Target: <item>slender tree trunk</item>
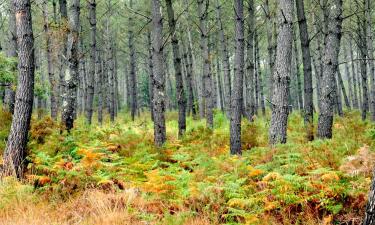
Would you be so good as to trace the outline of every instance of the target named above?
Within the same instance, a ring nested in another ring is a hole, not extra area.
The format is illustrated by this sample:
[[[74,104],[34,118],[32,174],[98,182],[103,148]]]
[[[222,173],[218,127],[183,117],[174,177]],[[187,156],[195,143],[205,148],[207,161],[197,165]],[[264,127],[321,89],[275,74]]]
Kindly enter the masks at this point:
[[[296,92],[297,92],[298,105],[298,109],[301,111],[303,111],[303,103],[302,84],[300,70],[300,64],[298,47],[297,42],[297,36],[296,32],[292,32],[295,34],[293,35],[294,41],[293,39],[294,47],[294,51],[293,53],[295,57],[296,68],[295,75],[296,73],[297,84],[297,88]]]
[[[313,90],[312,69],[310,47],[310,41],[306,19],[305,15],[304,4],[304,0],[296,0],[296,5],[300,36],[301,44],[303,65],[304,77],[304,118],[307,134],[307,138],[310,142],[314,137],[313,131],[314,133],[313,120],[313,111],[314,107],[313,102]]]
[[[230,117],[231,97],[231,91],[232,93],[231,86],[232,86],[231,81],[231,70],[229,62],[229,56],[227,44],[227,40],[225,36],[223,25],[221,17],[222,17],[221,6],[219,2],[219,0],[216,0],[216,5],[217,21],[219,29],[219,41],[221,44],[221,49],[222,61],[224,74],[224,101],[225,111],[227,115],[228,119]]]
[[[16,27],[15,6],[15,2],[13,1],[9,1],[9,11],[8,38],[9,44],[7,52],[7,57],[13,57],[13,58],[17,57],[17,40]],[[14,110],[15,98],[15,94],[16,94],[13,88],[13,84],[8,84],[5,88],[5,94],[4,99],[7,109],[8,110],[13,114]]]
[[[187,43],[187,47],[185,48],[184,55],[186,70],[186,84],[188,96],[187,107],[189,112],[190,110],[194,118],[196,115],[196,109],[194,97],[193,84],[194,86],[193,77],[193,64],[192,59],[191,52],[189,49],[189,43]],[[182,46],[184,46],[183,43]]]
[[[349,67],[349,62],[346,62],[345,65],[345,72],[348,83],[348,88],[349,94],[348,98],[349,102],[349,109],[351,109],[353,98],[354,100],[353,85],[352,76]],[[348,61],[349,60],[348,53],[346,46],[345,44],[343,47],[344,55],[345,53],[344,59]]]
[[[203,64],[203,76],[204,90],[203,90],[206,109],[206,113],[207,127],[213,129],[213,105],[212,80],[210,70],[210,65],[211,63],[209,54],[208,41],[207,19],[208,15],[208,8],[209,0],[197,0],[198,4],[198,13],[200,22],[201,40],[201,45]]]
[[[166,139],[165,112],[165,79],[163,55],[163,36],[162,32],[163,28],[162,19],[160,9],[160,0],[152,0],[152,29],[153,63],[154,85],[153,89],[154,97],[154,133],[155,145],[161,147],[165,143]]]
[[[97,47],[96,49],[97,53],[96,54],[96,63],[97,85],[98,106],[98,121],[101,126],[103,122],[103,78],[102,65],[101,52]]]
[[[339,85],[338,82],[338,77],[337,79],[339,71],[338,69],[337,72],[337,76],[335,76],[334,90],[335,92],[335,103],[337,114],[342,117],[343,116],[342,99],[342,98]]]
[[[59,0],[59,11],[61,16],[60,27],[62,37],[61,38],[61,46],[59,50],[60,51],[59,60],[59,102],[58,106],[62,105],[66,91],[67,86],[65,82],[66,67],[67,63],[67,52],[68,32],[68,28],[69,26],[67,8],[67,1],[65,0]]]
[[[366,25],[366,21],[365,17],[363,21],[362,22],[360,18],[358,18],[358,29],[357,33],[359,34],[357,43],[358,43],[360,59],[361,80],[362,88],[362,120],[364,120],[367,118],[367,114],[369,110],[369,104],[368,87],[367,66],[366,60],[368,56],[368,47],[366,41],[367,28]]]
[[[80,22],[79,18],[80,14],[80,0],[73,0],[71,7],[70,30],[68,41],[68,53],[67,57],[68,61],[69,69],[66,70],[65,78],[65,82],[67,86],[66,91],[64,95],[63,107],[62,120],[64,125],[68,132],[73,128],[74,120],[74,112],[76,107],[77,85],[77,80],[79,76],[79,58],[78,54],[79,50],[79,32]]]
[[[293,28],[292,20],[293,20],[293,0],[280,0],[278,14],[279,32],[277,40],[276,62],[275,65],[273,79],[274,80],[272,96],[272,110],[269,140],[271,145],[279,143],[286,143],[287,137],[287,124],[289,109],[288,101],[292,56]]]
[[[342,96],[343,94],[345,104],[348,109],[352,108],[350,106],[350,102],[346,91],[340,70],[338,68],[338,72],[337,75],[339,87],[341,88]]]
[[[265,116],[266,112],[264,94],[264,85],[263,81],[261,68],[260,63],[260,57],[259,44],[258,35],[256,31],[255,36],[255,51],[257,66],[257,76],[259,80],[258,82],[259,86],[260,96],[260,106],[262,111],[262,115]]]
[[[46,44],[46,48],[47,52],[46,51],[47,60],[48,76],[50,84],[50,88],[51,116],[53,120],[57,120],[58,106],[57,97],[56,95],[58,94],[57,85],[54,72],[54,68],[52,60],[53,48],[52,50],[51,39],[51,35],[49,29],[49,25],[48,16],[49,18],[48,9],[48,4],[46,0],[43,0],[43,11],[44,27],[44,31]]]
[[[265,0],[264,7],[264,11],[266,18],[267,39],[267,43],[269,70],[270,77],[269,94],[269,99],[272,99],[273,85],[274,81],[273,80],[274,68],[275,62],[276,46],[276,42],[275,37],[272,32],[272,31],[276,29],[274,27],[274,23],[271,17],[271,12],[270,7],[269,0]]]
[[[234,85],[231,96],[231,109],[230,132],[230,151],[232,155],[237,154],[241,155],[241,119],[242,115],[243,95],[243,88],[244,66],[244,19],[243,4],[243,0],[235,0],[234,5],[235,31],[235,43],[236,47],[234,67]]]
[[[357,74],[355,69],[355,65],[353,53],[354,49],[353,50],[352,40],[352,36],[349,37],[349,42],[350,50],[349,48],[350,55],[351,67],[353,78],[353,108],[358,109],[359,109],[358,97],[357,84],[358,86],[357,78]]]
[[[136,69],[136,65],[134,39],[134,31],[133,33],[134,23],[133,19],[130,15],[129,20],[129,41],[130,61],[130,78],[129,80],[130,86],[131,108],[131,116],[133,121],[134,121],[138,105],[137,98],[137,84]],[[132,8],[133,6],[133,0],[130,0],[130,2],[129,7]]]
[[[248,14],[247,18],[248,32],[248,36],[246,41],[247,45],[247,61],[246,76],[247,80],[246,85],[247,86],[246,90],[247,98],[249,102],[248,107],[245,114],[247,115],[249,121],[253,121],[253,118],[256,113],[255,100],[255,88],[256,90],[255,81],[255,77],[254,54],[254,40],[255,18],[255,13],[254,0],[248,0]]]
[[[179,133],[179,137],[183,136],[186,130],[186,99],[183,85],[183,81],[181,64],[181,60],[179,44],[177,37],[176,28],[176,22],[174,16],[174,12],[172,2],[172,0],[166,0],[169,27],[169,31],[171,34],[171,39],[173,51],[173,59],[175,72],[176,88],[176,94],[178,106],[178,114],[179,116],[178,121]]]
[[[223,85],[221,71],[219,59],[219,57],[216,57],[216,67],[218,83],[219,98],[220,106],[220,110],[224,113],[225,113],[224,98]]]
[[[371,118],[373,122],[374,120],[375,122],[375,70],[374,57],[373,36],[373,31],[372,22],[374,21],[372,15],[371,0],[365,0],[365,5],[366,9],[365,10],[367,26],[367,33],[366,31],[367,37],[368,57],[369,58],[368,63],[369,67],[370,93],[370,110],[372,114]]]
[[[335,77],[338,67],[338,57],[340,46],[341,33],[342,19],[342,0],[334,0],[330,9],[326,8],[324,9],[329,11],[329,18],[328,25],[329,29],[325,36],[325,47],[323,61],[323,71],[321,83],[321,105],[319,114],[318,125],[318,131],[317,136],[320,138],[332,138],[333,111],[335,92],[334,87]]]
[[[90,125],[92,121],[93,110],[94,90],[95,73],[96,55],[97,52],[96,47],[96,0],[89,0],[91,1],[87,1],[87,5],[89,12],[89,18],[88,18],[90,26],[90,55],[89,70],[89,74],[87,80],[87,95],[86,116],[87,120]]]
[[[153,93],[154,81],[153,69],[152,54],[152,42],[151,35],[152,37],[151,31],[149,31],[147,36],[148,36],[148,47],[149,60],[148,64],[149,72],[149,96],[150,100],[149,105],[150,103],[150,108],[151,118],[153,122],[154,120],[154,107],[153,109],[154,103],[154,97]]]
[[[32,26],[31,5],[30,0],[15,0],[13,1],[16,20],[16,32],[18,51],[18,81],[15,106],[10,132],[4,154],[4,169],[3,173],[6,175],[15,175],[20,179],[23,175],[23,170],[25,165],[27,143],[33,104],[34,86],[34,72],[35,68],[34,55],[34,40]]]

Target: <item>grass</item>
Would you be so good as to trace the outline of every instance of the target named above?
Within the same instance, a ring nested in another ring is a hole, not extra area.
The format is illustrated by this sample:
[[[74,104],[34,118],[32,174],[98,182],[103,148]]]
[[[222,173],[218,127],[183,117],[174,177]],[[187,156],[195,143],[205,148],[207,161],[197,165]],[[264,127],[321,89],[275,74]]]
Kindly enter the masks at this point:
[[[168,224],[175,225],[194,224],[198,225],[213,224],[336,224],[348,222],[359,225],[363,215],[375,157],[373,150],[375,135],[374,125],[368,121],[362,122],[358,112],[346,112],[344,118],[336,118],[334,122],[334,138],[330,140],[317,140],[307,143],[304,136],[303,118],[296,112],[290,116],[288,130],[288,143],[271,148],[267,144],[269,118],[256,118],[254,123],[243,121],[242,142],[244,152],[242,157],[229,156],[229,122],[219,111],[215,115],[215,130],[205,129],[205,121],[188,118],[186,134],[182,140],[177,140],[177,114],[171,111],[167,116],[167,130],[168,142],[163,149],[153,148],[153,130],[149,115],[145,113],[132,123],[127,113],[122,113],[112,126],[108,121],[102,126],[86,126],[83,118],[79,118],[71,135],[59,134],[59,126],[47,117],[39,121],[33,119],[29,145],[29,164],[26,179],[20,182],[8,177],[0,181],[0,219],[3,224]],[[6,137],[9,126],[0,124],[0,137]],[[5,146],[0,144],[0,152]]]

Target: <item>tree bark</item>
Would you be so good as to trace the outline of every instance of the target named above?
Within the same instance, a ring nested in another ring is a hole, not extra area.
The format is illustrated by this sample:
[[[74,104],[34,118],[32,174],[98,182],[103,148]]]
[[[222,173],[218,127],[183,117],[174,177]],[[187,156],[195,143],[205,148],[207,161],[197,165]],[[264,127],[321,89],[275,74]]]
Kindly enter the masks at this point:
[[[318,125],[318,131],[317,136],[320,138],[332,138],[333,111],[335,92],[334,88],[335,76],[338,66],[338,57],[340,46],[341,33],[342,23],[342,0],[334,0],[330,9],[326,8],[325,9],[329,15],[328,27],[329,27],[328,31],[325,35],[325,47],[323,59],[323,71],[321,83],[321,96],[320,94],[321,101],[321,105],[319,114]]]
[[[374,21],[372,15],[371,0],[365,0],[365,10],[367,26],[367,33],[366,31],[367,36],[368,58],[369,58],[368,63],[369,67],[370,93],[370,110],[372,114],[371,118],[373,122],[374,120],[375,122],[375,70],[374,57],[373,36],[373,31],[372,22]]]
[[[149,95],[150,103],[149,101],[150,106],[150,110],[151,116],[152,121],[154,121],[154,111],[153,107],[154,103],[153,86],[154,86],[153,82],[154,78],[153,71],[152,53],[152,42],[151,35],[152,37],[151,31],[149,31],[147,36],[148,38],[148,50],[149,58],[148,62],[149,76],[149,83],[148,81],[149,87]]]
[[[101,126],[103,122],[103,80],[102,61],[101,56],[101,52],[97,47],[96,49],[97,53],[96,54],[96,63],[97,87],[98,105],[98,121]]]
[[[16,23],[16,32],[18,51],[18,82],[16,94],[16,99],[12,123],[4,155],[4,167],[3,173],[7,175],[15,175],[19,178],[23,177],[23,172],[25,164],[27,143],[33,104],[34,90],[34,72],[35,68],[34,55],[34,40],[32,26],[31,5],[30,0],[13,0],[12,3],[14,4]]]
[[[134,39],[134,31],[133,33],[134,26],[134,22],[132,17],[130,15],[129,20],[129,41],[130,61],[130,77],[129,81],[130,85],[131,109],[131,116],[133,121],[134,121],[136,114],[138,105],[137,98],[137,82],[136,69],[136,65]],[[130,0],[129,7],[132,8],[133,6],[133,0]]]
[[[306,128],[307,134],[307,138],[310,142],[314,138],[313,129],[314,131],[313,122],[313,111],[314,107],[313,102],[313,92],[312,69],[310,48],[310,41],[306,19],[305,15],[304,4],[304,0],[296,0],[296,5],[300,36],[301,44],[303,65],[304,77],[304,120]]]
[[[58,106],[62,104],[63,103],[64,95],[66,91],[66,86],[65,79],[67,60],[67,53],[68,31],[68,26],[69,28],[68,20],[67,5],[67,1],[65,0],[59,0],[59,10],[61,17],[60,25],[60,29],[62,32],[61,36],[62,34],[61,45],[59,51],[60,51],[59,60],[59,99],[58,103],[59,102]]]
[[[346,62],[345,65],[345,71],[346,77],[348,81],[348,88],[349,94],[348,98],[349,102],[349,109],[351,109],[352,103],[354,96],[353,89],[353,85],[352,76],[349,67],[349,62]],[[345,53],[344,59],[348,61],[349,60],[348,53],[346,46],[345,44],[343,47],[344,55]]]
[[[301,111],[303,111],[303,99],[302,88],[302,84],[300,70],[300,63],[298,47],[297,42],[297,34],[296,32],[292,32],[294,33],[293,36],[294,40],[293,41],[294,44],[293,51],[294,49],[293,53],[295,57],[295,65],[296,71],[295,71],[297,83],[297,91],[296,89],[297,95],[298,109]]]
[[[69,23],[70,31],[68,39],[68,53],[67,57],[68,61],[69,69],[66,70],[65,75],[65,84],[67,85],[66,90],[64,96],[63,105],[62,120],[65,127],[68,132],[73,128],[74,122],[74,112],[76,107],[77,85],[77,80],[79,77],[79,58],[78,54],[79,50],[79,32],[80,22],[79,18],[80,14],[80,0],[73,0],[71,7],[71,15]]]
[[[360,67],[361,74],[362,94],[362,120],[366,120],[368,111],[369,111],[369,106],[368,85],[367,68],[367,64],[366,60],[368,56],[368,47],[366,41],[367,31],[366,22],[366,18],[363,18],[363,22],[358,16],[358,31],[357,29],[358,36],[358,41],[357,41],[359,49]]]
[[[153,70],[154,78],[153,82],[154,106],[154,138],[156,146],[161,147],[165,143],[166,139],[165,112],[165,77],[163,55],[163,36],[162,32],[163,28],[162,19],[160,9],[160,0],[152,0],[152,29],[153,63]]]
[[[241,155],[241,120],[242,116],[243,94],[243,88],[244,66],[244,23],[243,0],[235,0],[234,5],[235,31],[235,43],[236,49],[235,53],[234,70],[234,79],[232,92],[231,97],[231,109],[230,132],[230,151],[232,155],[236,154]]]
[[[289,95],[289,89],[291,68],[292,56],[293,28],[293,0],[279,0],[278,20],[279,30],[277,41],[276,61],[274,71],[273,80],[274,80],[271,105],[272,103],[272,110],[269,140],[271,145],[274,145],[278,143],[286,143],[287,137],[287,124],[289,109],[288,99]]]
[[[17,40],[16,27],[15,6],[15,2],[13,1],[9,1],[9,12],[8,37],[9,45],[7,51],[7,57],[13,57],[13,58],[17,57]],[[13,84],[8,84],[5,88],[5,92],[4,101],[8,111],[12,113],[13,115],[14,110],[15,98],[15,94],[16,94],[13,88]]]
[[[89,124],[93,123],[92,122],[93,109],[94,91],[95,72],[96,58],[96,52],[97,54],[96,45],[96,0],[89,0],[88,2],[87,0],[87,5],[89,12],[89,18],[88,18],[90,26],[90,56],[89,69],[87,81],[87,97],[86,114],[86,118]]]
[[[247,86],[246,91],[248,103],[246,111],[248,112],[244,113],[247,115],[249,121],[253,121],[253,118],[256,113],[255,98],[256,90],[254,58],[254,41],[255,19],[255,11],[254,0],[248,0],[248,9],[247,7],[248,13],[247,19],[248,31],[248,36],[246,41],[247,45],[247,61],[246,76],[247,80],[246,85]]]
[[[225,111],[228,118],[230,117],[231,97],[231,91],[232,93],[231,86],[232,86],[231,81],[231,70],[229,62],[229,56],[227,44],[227,39],[225,38],[224,27],[223,29],[221,6],[219,2],[219,0],[216,0],[216,5],[217,21],[219,29],[218,33],[219,35],[219,39],[221,51],[223,68],[224,74],[224,101]]]
[[[355,65],[353,53],[354,49],[353,48],[352,41],[352,37],[350,34],[349,40],[349,44],[350,48],[349,49],[350,55],[351,67],[353,78],[353,108],[358,109],[359,109],[358,95],[357,86],[358,85],[357,78],[357,74],[355,69]]]
[[[209,56],[208,39],[207,21],[208,13],[208,8],[209,0],[197,0],[198,6],[198,12],[200,23],[201,41],[201,45],[203,64],[203,79],[204,87],[203,94],[205,102],[206,119],[208,128],[213,129],[213,107],[212,79],[210,71],[210,67],[211,61]]]
[[[264,85],[263,81],[261,68],[260,63],[260,57],[259,44],[258,35],[256,31],[255,36],[255,51],[257,67],[257,76],[259,80],[258,82],[260,95],[260,106],[262,111],[262,115],[265,116],[266,112],[264,94]]]
[[[177,38],[176,27],[176,21],[174,16],[174,12],[172,2],[172,0],[166,0],[169,27],[169,31],[171,35],[171,39],[173,51],[173,60],[175,72],[176,88],[176,94],[178,106],[178,128],[179,132],[178,133],[179,137],[183,136],[186,130],[186,99],[183,82],[181,63],[181,57],[180,53],[179,42]]]
[[[352,108],[350,106],[350,104],[349,99],[345,88],[344,81],[343,81],[341,73],[339,69],[338,68],[338,72],[337,75],[339,87],[341,88],[342,96],[343,94],[345,104],[348,109]]]

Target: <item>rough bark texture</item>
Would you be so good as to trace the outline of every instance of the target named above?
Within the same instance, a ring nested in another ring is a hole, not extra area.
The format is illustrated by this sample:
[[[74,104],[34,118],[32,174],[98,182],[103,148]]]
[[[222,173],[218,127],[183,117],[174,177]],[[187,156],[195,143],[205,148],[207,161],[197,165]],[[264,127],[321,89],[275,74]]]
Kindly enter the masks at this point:
[[[340,46],[341,35],[342,21],[342,0],[336,0],[331,4],[333,4],[329,9],[325,9],[329,15],[328,27],[328,31],[325,35],[325,47],[323,59],[323,71],[321,83],[321,96],[320,94],[321,103],[318,122],[318,129],[317,136],[320,138],[332,138],[333,111],[334,103],[335,92],[334,88],[335,76],[338,66],[338,57]]]
[[[236,47],[234,63],[234,75],[233,86],[231,97],[231,109],[230,132],[230,151],[232,155],[237,154],[241,154],[241,120],[242,116],[243,96],[244,58],[244,25],[243,0],[235,0],[234,5],[235,31],[235,45]]]
[[[373,178],[370,190],[368,196],[368,202],[366,208],[366,213],[362,224],[365,225],[374,225],[375,223],[375,169],[373,172]]]
[[[138,105],[137,98],[137,84],[136,69],[136,65],[134,39],[134,33],[133,31],[134,23],[133,19],[130,15],[129,20],[129,40],[130,62],[130,78],[129,80],[130,86],[131,108],[131,115],[133,122],[135,117]],[[133,6],[133,0],[130,0],[130,4],[129,5],[131,9]]]
[[[248,12],[247,20],[248,30],[248,34],[246,42],[247,44],[247,61],[246,76],[247,80],[246,85],[246,92],[248,103],[246,111],[245,115],[246,114],[247,116],[249,121],[252,121],[254,116],[256,113],[256,105],[255,101],[256,89],[255,81],[256,81],[255,77],[254,54],[254,40],[255,18],[255,13],[254,0],[248,0],[248,8],[247,6]]]
[[[366,60],[368,56],[368,52],[366,40],[367,29],[366,24],[366,20],[367,19],[363,18],[363,22],[358,16],[357,20],[358,24],[358,31],[357,29],[358,36],[358,42],[357,40],[359,50],[360,72],[361,76],[362,92],[362,120],[364,120],[367,118],[367,114],[369,110],[369,104],[368,87],[367,62]]]
[[[78,80],[79,76],[79,58],[78,54],[79,50],[79,28],[80,22],[79,18],[80,12],[80,0],[73,0],[71,7],[71,15],[69,23],[70,31],[68,39],[68,50],[67,54],[68,64],[68,68],[65,73],[65,80],[66,88],[64,96],[63,104],[62,121],[66,128],[68,132],[73,128],[74,122],[74,112],[76,107],[77,85]]]
[[[11,127],[4,155],[4,168],[3,172],[7,175],[16,175],[19,179],[23,174],[23,170],[25,162],[28,133],[29,130],[33,104],[34,84],[34,47],[33,49],[34,40],[32,26],[31,7],[30,0],[14,0],[16,23],[17,28],[16,32],[18,51],[18,81],[15,106]]]
[[[338,76],[339,70],[337,70],[337,76],[335,76],[334,88],[334,92],[335,100],[334,99],[335,104],[334,104],[336,108],[336,112],[339,116],[343,116],[342,100],[342,96],[340,90],[340,88],[338,82]]]
[[[89,16],[88,18],[90,26],[90,55],[89,68],[87,80],[87,95],[86,116],[87,120],[90,125],[92,121],[93,110],[94,90],[95,73],[96,57],[97,50],[96,52],[96,0],[89,0],[91,1],[87,1],[87,5],[89,12]]]
[[[155,145],[160,147],[165,143],[166,139],[165,112],[165,77],[163,55],[163,36],[162,32],[163,28],[162,19],[160,9],[160,0],[152,0],[152,22],[153,28],[152,32],[153,60],[153,70],[154,78],[153,82],[154,104],[154,135]]]
[[[176,27],[176,21],[174,16],[174,12],[172,2],[172,0],[166,0],[168,19],[169,27],[169,31],[171,34],[171,39],[173,51],[173,60],[175,72],[176,88],[176,94],[178,106],[178,121],[179,137],[182,137],[186,130],[186,100],[184,88],[183,84],[183,80],[181,62],[181,57],[180,53],[179,42],[177,38]]]
[[[208,6],[209,0],[197,0],[198,6],[198,13],[200,22],[201,42],[201,47],[203,63],[203,82],[204,84],[203,95],[205,102],[205,108],[207,124],[207,127],[213,129],[213,107],[214,109],[213,100],[213,95],[212,90],[213,92],[212,84],[210,68],[211,61],[210,60],[208,44],[208,33],[207,24],[208,10]]]
[[[302,85],[300,69],[300,61],[298,48],[297,43],[297,32],[292,32],[294,33],[293,38],[294,38],[293,43],[293,54],[295,58],[295,71],[297,87],[296,92],[297,92],[296,94],[298,105],[298,109],[301,111],[303,111],[303,100]],[[297,105],[296,108],[297,110]]]
[[[232,87],[231,80],[231,70],[229,62],[229,56],[227,44],[227,40],[225,36],[223,25],[221,17],[222,17],[221,7],[219,1],[217,0],[216,3],[216,9],[218,28],[219,26],[219,33],[218,31],[222,59],[222,63],[224,74],[224,103],[225,111],[227,115],[228,119],[230,117],[231,97],[231,85]]]
[[[269,140],[271,145],[279,143],[285,143],[287,139],[287,124],[289,109],[288,101],[292,56],[293,30],[292,24],[293,16],[293,0],[279,0],[278,21],[279,29],[277,41],[276,61],[274,70],[273,79],[274,80],[271,105],[272,103],[272,110]]]
[[[65,77],[67,61],[67,52],[68,30],[68,26],[69,28],[68,20],[67,5],[67,1],[65,0],[59,0],[59,10],[61,17],[60,25],[60,29],[62,32],[61,49],[58,50],[60,51],[59,60],[59,102],[58,100],[60,106],[63,101],[65,92],[66,92],[66,88]]]
[[[311,141],[314,137],[313,130],[314,130],[313,123],[313,108],[314,110],[313,101],[313,93],[312,68],[310,48],[310,41],[306,19],[305,15],[304,4],[304,0],[296,0],[297,17],[298,19],[300,37],[302,54],[303,65],[304,79],[304,118],[307,134],[307,139]]]

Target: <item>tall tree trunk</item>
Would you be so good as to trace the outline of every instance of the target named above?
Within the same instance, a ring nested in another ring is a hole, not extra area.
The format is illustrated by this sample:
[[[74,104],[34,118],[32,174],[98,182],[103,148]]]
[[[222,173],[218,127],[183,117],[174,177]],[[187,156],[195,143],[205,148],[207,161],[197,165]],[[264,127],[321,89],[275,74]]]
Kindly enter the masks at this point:
[[[92,121],[93,110],[94,90],[95,73],[96,57],[97,50],[96,49],[96,0],[89,0],[88,2],[87,0],[87,5],[89,12],[89,18],[88,18],[90,26],[90,54],[89,71],[87,81],[87,95],[86,116],[87,120],[90,125]]]
[[[366,60],[368,56],[368,47],[366,41],[367,28],[366,25],[366,20],[367,19],[363,18],[363,22],[358,16],[358,21],[358,40],[357,42],[359,46],[360,64],[361,77],[362,91],[362,120],[364,120],[367,118],[367,114],[369,110],[369,106],[368,87],[367,66]]]
[[[165,143],[166,139],[165,112],[165,78],[163,54],[163,36],[162,32],[163,28],[162,19],[160,9],[160,0],[152,0],[152,29],[153,63],[153,69],[154,79],[153,83],[154,85],[153,89],[154,97],[154,133],[155,145],[161,147]]]
[[[323,71],[321,83],[321,96],[320,94],[321,104],[318,122],[318,131],[317,136],[320,138],[332,138],[333,113],[334,99],[335,90],[334,89],[335,75],[337,71],[338,67],[338,57],[340,46],[341,33],[342,23],[342,0],[334,0],[330,9],[326,8],[324,9],[328,11],[329,16],[328,27],[329,27],[328,31],[325,35],[325,47],[323,59]]]
[[[148,38],[148,50],[149,58],[148,62],[149,74],[149,96],[150,100],[149,105],[150,103],[150,108],[151,118],[153,122],[154,120],[154,112],[153,105],[154,100],[153,89],[154,84],[153,83],[154,79],[153,70],[152,53],[152,42],[151,35],[152,37],[151,31],[149,31],[147,36]]]
[[[188,42],[186,47],[185,48],[183,43],[182,46],[183,48],[184,46],[184,56],[186,71],[186,78],[187,96],[188,96],[187,101],[187,108],[188,112],[192,111],[191,112],[194,118],[196,115],[196,110],[194,97],[193,84],[194,86],[193,77],[193,65],[191,53],[189,49],[189,44]]]
[[[67,8],[67,1],[65,0],[59,0],[59,11],[61,16],[60,27],[62,37],[61,38],[61,45],[59,51],[60,52],[59,59],[59,99],[58,103],[59,101],[58,107],[60,104],[61,106],[64,99],[64,95],[66,92],[67,84],[65,83],[65,79],[67,60],[67,52],[68,32],[68,28],[69,26]]]
[[[263,7],[266,18],[267,40],[268,60],[269,67],[269,71],[270,79],[269,77],[270,82],[269,89],[269,99],[272,99],[273,85],[274,82],[273,79],[276,51],[276,42],[275,38],[276,34],[274,36],[272,32],[274,29],[275,31],[273,19],[272,21],[270,6],[269,1],[270,0],[265,0],[264,6]]]
[[[23,177],[23,172],[26,156],[26,151],[28,135],[29,130],[33,104],[34,86],[34,72],[35,68],[34,55],[34,40],[32,26],[31,5],[30,0],[15,0],[11,2],[14,4],[16,23],[16,32],[18,51],[18,80],[15,107],[10,131],[4,154],[4,169],[3,173],[7,175],[15,175],[19,178]]]
[[[166,0],[169,27],[169,31],[171,35],[171,39],[173,51],[173,59],[175,72],[176,88],[176,94],[178,106],[178,115],[179,115],[178,119],[179,137],[183,136],[186,130],[186,99],[183,85],[183,81],[181,64],[181,60],[179,44],[177,37],[176,26],[176,21],[174,17],[174,12],[172,2],[172,0]]]
[[[288,99],[289,95],[289,89],[291,68],[292,56],[293,28],[293,0],[279,0],[279,6],[278,15],[279,31],[277,41],[276,61],[274,71],[273,80],[274,80],[271,105],[272,103],[272,110],[269,140],[271,145],[279,143],[286,143],[287,137],[287,124],[289,109]]]
[[[13,58],[17,57],[17,40],[16,27],[15,6],[15,2],[13,1],[9,1],[9,12],[8,37],[9,45],[7,51],[7,57],[13,57]],[[7,109],[8,110],[13,114],[14,110],[15,98],[15,92],[13,88],[13,84],[8,84],[5,88],[5,94],[4,99]]]
[[[129,20],[129,40],[130,62],[130,78],[129,80],[130,86],[131,108],[131,116],[133,121],[134,121],[138,105],[137,98],[137,84],[136,69],[136,65],[134,39],[134,31],[133,33],[134,26],[134,22],[132,17],[130,15]],[[133,0],[130,0],[130,2],[129,7],[132,8],[133,6]]]
[[[207,23],[209,0],[197,0],[198,6],[198,12],[200,23],[201,41],[201,45],[203,64],[203,81],[204,85],[203,94],[205,102],[206,112],[207,127],[213,129],[213,103],[212,82],[210,70],[210,65],[211,63],[209,54],[208,41],[208,34]]]
[[[348,98],[349,102],[349,109],[351,109],[353,98],[354,100],[353,85],[352,76],[349,67],[349,62],[346,62],[345,65],[345,72],[348,83],[348,88],[349,94]],[[343,47],[344,55],[344,57],[346,61],[349,61],[348,52],[345,44]]]
[[[232,93],[231,86],[232,86],[231,81],[231,70],[229,62],[229,56],[227,44],[227,40],[225,36],[222,20],[222,16],[221,7],[219,0],[216,0],[216,5],[217,21],[219,29],[219,39],[221,51],[223,69],[224,73],[224,101],[225,111],[228,118],[230,117],[231,97],[231,91]]]
[[[354,49],[352,43],[352,37],[350,34],[349,40],[349,44],[350,48],[349,49],[350,55],[351,67],[353,78],[353,108],[358,109],[359,109],[358,95],[357,86],[358,85],[357,78],[357,74],[355,69],[355,65],[353,53]]]
[[[301,44],[303,65],[304,77],[304,118],[307,134],[307,138],[310,142],[314,137],[313,131],[314,133],[313,120],[313,108],[314,110],[313,101],[313,90],[312,69],[310,47],[310,41],[306,19],[305,15],[304,4],[304,0],[296,0],[296,5],[300,36]]]
[[[97,47],[96,52],[97,50],[96,57],[96,63],[97,85],[98,106],[98,121],[101,126],[103,122],[103,76],[102,65],[101,52]]]
[[[78,54],[79,50],[79,32],[80,22],[79,18],[80,14],[80,0],[73,0],[71,7],[70,27],[70,31],[68,39],[68,51],[67,57],[68,61],[69,69],[66,70],[65,78],[66,90],[64,96],[63,106],[62,119],[64,125],[68,132],[73,128],[74,122],[74,112],[76,107],[77,85],[77,80],[79,77],[79,58]]]
[[[294,44],[293,51],[294,49],[293,53],[295,57],[296,71],[295,71],[297,83],[297,88],[296,93],[297,91],[298,109],[301,111],[303,111],[303,99],[302,88],[302,84],[300,70],[300,61],[298,48],[297,41],[297,32],[292,32],[294,33],[293,38],[294,38],[293,43]]]
[[[231,99],[231,109],[230,132],[230,151],[232,155],[237,154],[241,154],[241,120],[242,116],[243,94],[243,88],[244,66],[244,19],[243,4],[243,0],[235,0],[234,5],[235,31],[235,43],[236,47],[234,67],[234,78],[233,82],[234,86],[232,90]]]
[[[370,110],[372,114],[371,118],[373,122],[374,120],[375,122],[375,70],[374,57],[373,36],[373,31],[372,22],[374,21],[372,15],[371,0],[365,0],[365,7],[367,27],[367,33],[366,31],[367,36],[368,60],[369,69],[370,91]]]
[[[247,86],[246,91],[248,98],[247,98],[249,102],[246,114],[248,118],[249,121],[252,121],[255,114],[256,114],[255,97],[255,91],[256,87],[255,83],[255,77],[254,54],[254,40],[255,18],[255,11],[254,0],[248,0],[248,14],[247,18],[248,32],[248,36],[246,41],[247,45],[247,61],[246,76],[247,80],[246,85]]]
[[[260,98],[260,106],[262,111],[262,115],[265,116],[266,112],[264,94],[264,85],[263,81],[261,68],[260,63],[260,56],[259,45],[258,34],[256,31],[255,36],[255,51],[257,67],[257,76],[259,80],[258,82],[259,86]]]
[[[220,110],[224,113],[225,111],[224,100],[223,85],[221,71],[219,59],[219,57],[216,57],[216,67],[218,83],[219,100],[220,106]]]
[[[49,28],[49,24],[48,17],[49,17],[48,10],[48,5],[47,0],[43,0],[43,12],[44,26],[44,30],[46,45],[47,66],[48,70],[48,76],[50,84],[50,88],[51,116],[53,120],[57,120],[58,107],[57,96],[56,96],[58,93],[56,80],[54,72],[54,67],[53,63],[52,58],[53,51],[51,43],[51,36]]]

